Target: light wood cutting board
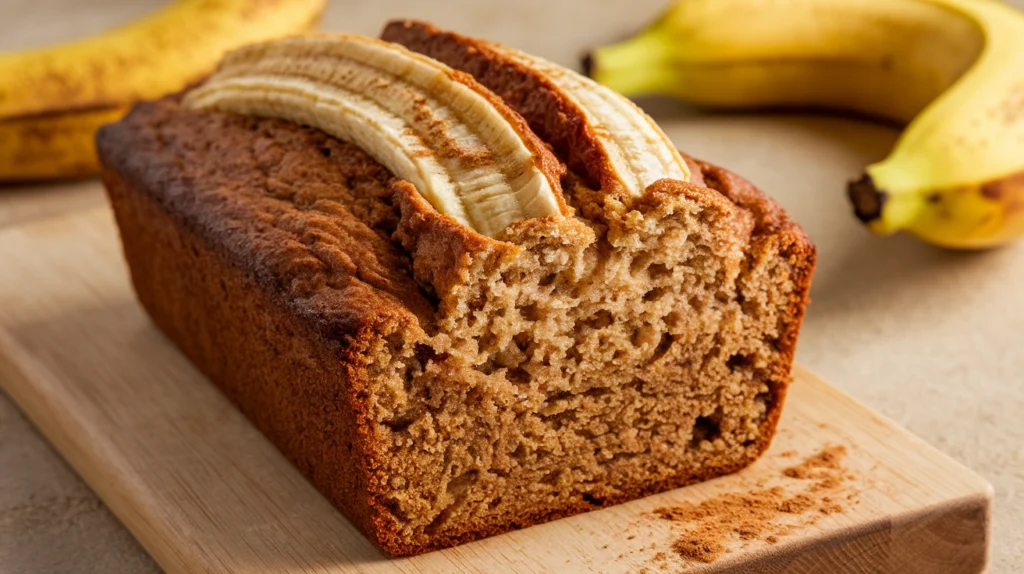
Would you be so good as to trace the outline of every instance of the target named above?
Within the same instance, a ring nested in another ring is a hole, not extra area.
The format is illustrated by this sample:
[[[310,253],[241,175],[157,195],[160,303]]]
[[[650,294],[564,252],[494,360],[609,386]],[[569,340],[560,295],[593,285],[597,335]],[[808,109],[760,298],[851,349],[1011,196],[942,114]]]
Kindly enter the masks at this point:
[[[99,209],[5,230],[0,236],[0,384],[167,571],[260,572],[731,572],[738,567],[757,572],[894,572],[961,573],[982,571],[987,560],[991,488],[983,479],[799,367],[773,447],[756,464],[736,475],[419,557],[391,560],[382,555],[321,497],[226,399],[160,334],[137,305],[128,282],[115,226],[107,210]],[[759,536],[726,539],[726,549],[711,563],[689,561],[672,551],[672,542],[686,537],[693,525],[659,519],[654,509],[741,500],[772,488],[813,490],[783,472],[815,454],[836,447],[845,449],[838,490],[831,493],[843,508],[833,512],[778,513],[766,518]]]

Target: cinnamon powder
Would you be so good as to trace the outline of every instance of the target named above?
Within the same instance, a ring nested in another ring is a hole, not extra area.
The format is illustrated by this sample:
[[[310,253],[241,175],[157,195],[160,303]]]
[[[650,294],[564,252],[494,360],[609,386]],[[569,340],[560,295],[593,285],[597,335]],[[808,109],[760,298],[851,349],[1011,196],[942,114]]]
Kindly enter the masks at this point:
[[[846,447],[839,445],[834,445],[825,448],[798,465],[784,469],[783,474],[788,477],[800,479],[823,478],[833,479],[842,478],[843,473],[835,472],[841,470],[841,464],[847,452]]]
[[[726,493],[700,503],[684,503],[654,510],[654,515],[682,526],[685,530],[673,541],[672,550],[684,560],[708,563],[714,561],[728,550],[728,542],[736,540],[744,542],[760,540],[773,544],[794,529],[793,518],[797,520],[796,527],[812,524],[825,515],[842,512],[843,506],[837,501],[839,493],[849,475],[842,464],[847,452],[845,446],[833,445],[825,448],[796,465],[783,470],[782,475],[786,478],[813,482],[794,494],[782,486],[777,486],[740,493]],[[777,519],[783,516],[789,516],[785,523]]]

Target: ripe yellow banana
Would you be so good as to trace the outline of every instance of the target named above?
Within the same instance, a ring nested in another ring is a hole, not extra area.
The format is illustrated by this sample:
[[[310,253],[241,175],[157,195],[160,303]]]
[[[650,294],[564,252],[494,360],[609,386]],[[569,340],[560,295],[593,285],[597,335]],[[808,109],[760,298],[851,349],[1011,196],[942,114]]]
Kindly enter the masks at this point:
[[[280,118],[312,126],[359,146],[401,178],[409,181],[437,210],[489,237],[498,237],[510,223],[521,219],[561,215],[564,211],[558,179],[560,172],[547,166],[558,165],[543,144],[530,133],[526,123],[470,77],[399,45],[358,35],[310,35],[248,46],[230,53],[208,81],[186,94],[184,104],[196,108],[214,108],[236,113]]]
[[[1024,15],[996,1],[979,0],[680,0],[651,26],[630,40],[594,50],[586,63],[594,79],[626,94],[661,93],[712,106],[731,108],[794,106],[850,110],[910,123],[889,157],[867,168],[865,176],[848,187],[857,215],[877,234],[907,230],[931,242],[952,248],[984,248],[1000,245],[1024,234]]]
[[[120,119],[127,110],[123,107],[113,107],[52,114],[39,114],[0,120],[0,182],[4,179],[29,180],[51,178],[57,175],[68,178],[89,176],[96,172],[96,160],[93,137],[96,130],[103,125]]]
[[[0,54],[0,181],[87,175],[97,170],[91,135],[103,121],[112,121],[134,101],[156,98],[182,89],[211,72],[226,51],[248,43],[305,31],[315,24],[326,0],[178,0],[166,8],[142,20],[96,36],[56,46]],[[61,137],[48,138],[44,135],[53,133]]]

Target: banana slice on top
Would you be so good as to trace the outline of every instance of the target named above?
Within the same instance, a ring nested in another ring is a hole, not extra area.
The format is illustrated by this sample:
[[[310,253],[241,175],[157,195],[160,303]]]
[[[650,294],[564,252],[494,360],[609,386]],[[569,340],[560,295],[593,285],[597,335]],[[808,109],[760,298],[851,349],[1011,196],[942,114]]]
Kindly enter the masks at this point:
[[[443,31],[423,22],[404,20],[390,22],[382,33],[382,39],[398,43],[472,75],[481,83],[495,92],[511,107],[525,117],[533,130],[560,153],[571,169],[584,176],[591,187],[609,192],[619,191],[628,196],[640,196],[651,183],[663,178],[688,181],[690,177],[688,166],[675,147],[655,122],[627,98],[577,73],[540,58],[493,43]]]
[[[361,147],[398,177],[409,181],[435,208],[484,235],[497,238],[510,223],[522,219],[566,214],[559,183],[560,163],[521,119],[471,78],[436,61],[392,43],[357,35],[311,35],[251,45],[230,53],[206,82],[185,95],[184,104],[193,108],[213,108],[236,113],[279,118],[311,126]]]

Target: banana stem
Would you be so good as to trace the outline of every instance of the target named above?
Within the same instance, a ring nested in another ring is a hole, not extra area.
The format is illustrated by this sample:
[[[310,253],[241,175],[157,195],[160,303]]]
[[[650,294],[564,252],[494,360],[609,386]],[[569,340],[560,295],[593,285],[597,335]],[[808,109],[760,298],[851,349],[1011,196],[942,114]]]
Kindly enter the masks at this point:
[[[903,193],[892,194],[878,187],[871,175],[865,174],[861,179],[849,182],[848,195],[854,206],[855,214],[873,232],[880,235],[888,235],[903,229],[907,229],[919,214],[922,206],[920,195]]]
[[[673,41],[662,34],[652,31],[648,31],[623,42],[598,48],[584,58],[584,71],[598,82],[628,96],[641,94],[670,93],[670,88],[679,79],[672,69],[672,58],[669,50]]]

